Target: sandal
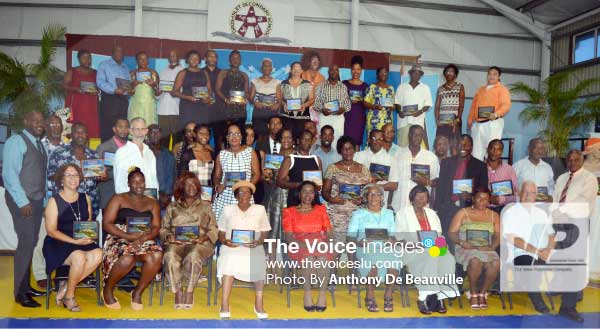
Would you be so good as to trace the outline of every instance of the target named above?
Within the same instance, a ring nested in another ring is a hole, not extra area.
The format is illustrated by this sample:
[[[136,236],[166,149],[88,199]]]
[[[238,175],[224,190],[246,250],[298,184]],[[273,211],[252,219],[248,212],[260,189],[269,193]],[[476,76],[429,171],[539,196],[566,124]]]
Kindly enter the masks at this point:
[[[194,296],[193,292],[186,292],[185,299],[185,303],[183,304],[183,308],[187,310],[191,309],[193,307],[194,303]]]
[[[67,286],[67,281],[65,280],[60,280],[59,283],[57,290],[56,297],[56,305],[60,307],[63,302],[63,300],[66,294]]]
[[[119,310],[121,309],[121,306],[117,298],[113,296],[113,297],[115,300],[115,302],[111,304],[108,304],[105,299],[104,294],[103,292],[102,295],[102,299],[104,306],[108,308],[108,309]]]
[[[384,297],[384,312],[393,312],[394,305],[393,302],[393,297],[387,298]]]
[[[474,310],[478,310],[480,309],[479,298],[478,300],[479,295],[470,293],[470,291],[467,291],[466,293],[468,300],[469,298],[471,309]]]
[[[479,294],[479,308],[483,310],[488,309],[487,299],[488,295],[487,293],[488,292]]]
[[[81,312],[81,308],[80,307],[77,303],[75,299],[75,297],[64,297],[62,300],[63,306],[69,310],[71,312]],[[70,303],[71,305],[69,306],[66,304]]]
[[[366,297],[365,300],[365,304],[369,312],[379,312],[379,309],[377,304],[375,300],[375,298],[370,298]]]
[[[136,311],[140,311],[143,310],[143,304],[135,302],[134,303],[133,296],[134,291],[133,289],[130,293],[131,299],[131,308]]]
[[[181,303],[182,295],[181,297],[181,292],[178,292],[176,293],[175,294],[174,308],[177,310],[184,308],[183,307],[183,303]]]

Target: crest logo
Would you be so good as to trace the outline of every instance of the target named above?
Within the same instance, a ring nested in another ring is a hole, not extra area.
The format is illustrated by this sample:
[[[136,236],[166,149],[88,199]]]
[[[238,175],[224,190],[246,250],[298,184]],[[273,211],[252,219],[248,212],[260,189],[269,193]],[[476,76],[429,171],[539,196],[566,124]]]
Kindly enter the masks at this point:
[[[272,29],[273,21],[270,11],[262,4],[258,2],[243,2],[235,7],[231,13],[230,24],[231,33],[245,38],[249,38],[260,39],[258,38],[268,37]]]

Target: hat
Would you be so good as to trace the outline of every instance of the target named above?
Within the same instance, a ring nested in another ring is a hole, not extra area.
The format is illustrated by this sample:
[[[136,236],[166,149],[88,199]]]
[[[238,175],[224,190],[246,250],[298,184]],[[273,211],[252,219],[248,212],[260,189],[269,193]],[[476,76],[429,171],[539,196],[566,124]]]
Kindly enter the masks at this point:
[[[424,70],[423,72],[421,64],[414,64],[408,72],[409,72],[409,74],[413,71],[417,71],[421,72],[422,76],[424,74]]]
[[[586,153],[590,152],[592,148],[596,148],[600,147],[600,138],[589,138],[586,142],[584,152]]]
[[[247,187],[251,189],[253,194],[254,192],[255,194],[256,189],[255,185],[248,181],[242,180],[240,181],[239,181],[233,185],[232,189],[234,192],[238,189],[242,187]]]

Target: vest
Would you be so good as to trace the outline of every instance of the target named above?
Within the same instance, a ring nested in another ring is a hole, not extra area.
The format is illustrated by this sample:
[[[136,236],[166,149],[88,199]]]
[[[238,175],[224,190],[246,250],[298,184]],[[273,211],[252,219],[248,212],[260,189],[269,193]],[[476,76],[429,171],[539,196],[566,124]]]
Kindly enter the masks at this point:
[[[18,134],[21,136],[26,145],[26,151],[24,155],[21,170],[19,174],[20,183],[28,198],[32,200],[42,200],[45,196],[47,173],[47,163],[48,159],[45,150],[40,151],[30,140],[27,136],[22,133]]]

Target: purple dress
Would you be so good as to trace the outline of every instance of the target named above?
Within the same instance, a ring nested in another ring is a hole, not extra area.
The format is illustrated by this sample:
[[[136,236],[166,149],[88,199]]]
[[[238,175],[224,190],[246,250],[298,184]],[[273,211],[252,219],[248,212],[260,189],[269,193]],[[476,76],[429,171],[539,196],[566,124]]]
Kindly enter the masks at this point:
[[[349,80],[344,80],[343,82],[346,86],[348,90],[350,99],[352,102],[353,98],[358,99],[360,96],[360,102],[356,103],[352,103],[350,111],[345,113],[344,135],[350,136],[357,145],[362,145],[366,119],[366,114],[364,106],[362,102],[366,94],[369,85],[362,81],[362,84],[358,85],[351,84]]]

